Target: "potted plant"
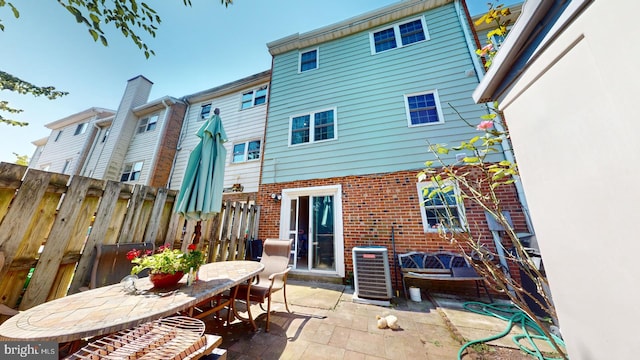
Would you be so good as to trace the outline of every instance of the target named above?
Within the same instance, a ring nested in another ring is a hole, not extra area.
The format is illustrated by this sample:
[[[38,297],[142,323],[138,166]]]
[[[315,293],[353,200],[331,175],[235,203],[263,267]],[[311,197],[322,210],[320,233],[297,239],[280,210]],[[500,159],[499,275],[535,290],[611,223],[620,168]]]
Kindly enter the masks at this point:
[[[184,253],[178,249],[172,249],[170,244],[166,244],[160,247],[154,254],[149,251],[143,252],[140,250],[132,250],[127,253],[127,258],[135,265],[132,269],[131,274],[135,275],[146,269],[149,269],[150,279],[154,286],[158,288],[170,287],[176,285],[185,273],[191,271],[195,274],[200,266],[204,263],[204,255],[201,251],[196,249],[196,245],[192,244],[188,246],[188,252]]]

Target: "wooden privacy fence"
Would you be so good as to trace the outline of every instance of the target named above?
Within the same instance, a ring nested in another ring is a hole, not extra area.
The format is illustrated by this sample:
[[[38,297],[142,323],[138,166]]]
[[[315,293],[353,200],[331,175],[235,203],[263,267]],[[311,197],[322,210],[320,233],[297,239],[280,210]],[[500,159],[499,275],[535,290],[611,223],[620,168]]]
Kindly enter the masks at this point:
[[[96,244],[148,242],[159,246],[168,242],[175,247],[185,248],[191,241],[197,221],[186,221],[173,211],[178,191],[47,172],[7,163],[0,163],[0,254],[6,258],[0,273],[0,303],[15,309],[24,310],[44,302],[76,292],[89,281]],[[259,212],[259,206],[225,202],[221,213],[211,220],[200,222],[202,235],[198,247],[209,254],[209,262],[244,258],[246,240],[256,237]]]

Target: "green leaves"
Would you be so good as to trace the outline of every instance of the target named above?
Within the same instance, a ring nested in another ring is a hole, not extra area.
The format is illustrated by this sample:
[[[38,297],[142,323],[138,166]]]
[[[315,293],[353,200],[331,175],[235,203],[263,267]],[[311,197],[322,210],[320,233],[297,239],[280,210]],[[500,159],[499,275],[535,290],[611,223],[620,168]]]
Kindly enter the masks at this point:
[[[3,71],[0,70],[0,91],[6,90],[15,92],[19,94],[31,94],[36,97],[40,96],[44,96],[51,100],[68,94],[67,92],[57,91],[53,86],[46,86],[42,87],[23,80]],[[10,107],[8,101],[0,101],[0,111],[14,114],[21,113],[23,110]],[[6,118],[0,115],[0,123],[4,123],[13,126],[27,126],[29,123]]]

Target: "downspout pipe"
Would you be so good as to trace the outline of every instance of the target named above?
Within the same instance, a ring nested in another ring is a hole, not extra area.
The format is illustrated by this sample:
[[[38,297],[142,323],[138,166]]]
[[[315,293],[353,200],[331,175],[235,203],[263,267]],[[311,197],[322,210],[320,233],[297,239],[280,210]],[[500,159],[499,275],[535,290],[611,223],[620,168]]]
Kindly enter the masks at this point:
[[[474,32],[474,28],[468,13],[466,4],[460,2],[465,0],[455,0],[454,5],[461,24],[463,29],[464,36],[468,46],[477,76],[479,83],[485,74],[483,65],[477,55],[475,57],[475,51],[479,46],[476,41],[474,42],[471,37],[464,24],[467,24],[469,30]],[[529,233],[533,236],[535,233],[531,219],[526,198],[520,177],[516,175],[517,176],[513,176],[517,194],[521,207],[525,216],[525,219]],[[514,153],[509,139],[505,139],[501,144],[505,158],[509,162],[516,164]],[[501,112],[495,108],[493,103],[487,103],[486,106],[493,112],[502,117]],[[498,121],[493,123],[497,131],[505,132],[505,130]]]

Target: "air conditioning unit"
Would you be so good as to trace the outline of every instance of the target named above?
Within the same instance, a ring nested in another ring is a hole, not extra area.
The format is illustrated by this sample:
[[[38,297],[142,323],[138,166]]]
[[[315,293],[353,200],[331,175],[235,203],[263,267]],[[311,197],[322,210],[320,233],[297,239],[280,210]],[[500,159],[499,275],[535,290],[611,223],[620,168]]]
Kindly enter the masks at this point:
[[[391,306],[390,301],[392,297],[392,290],[389,265],[388,252],[387,248],[371,246],[372,247],[356,247],[352,248],[354,273],[354,284],[355,290],[353,296],[353,301],[384,306]]]

